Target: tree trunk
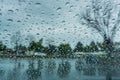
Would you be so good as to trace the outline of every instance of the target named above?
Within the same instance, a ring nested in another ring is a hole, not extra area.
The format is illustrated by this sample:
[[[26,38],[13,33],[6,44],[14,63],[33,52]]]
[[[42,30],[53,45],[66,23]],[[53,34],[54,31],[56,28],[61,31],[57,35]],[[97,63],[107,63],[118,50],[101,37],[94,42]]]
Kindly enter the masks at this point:
[[[111,54],[113,50],[113,41],[109,38],[105,36],[104,37],[104,43],[105,51],[107,52],[108,56],[108,58],[111,57]]]

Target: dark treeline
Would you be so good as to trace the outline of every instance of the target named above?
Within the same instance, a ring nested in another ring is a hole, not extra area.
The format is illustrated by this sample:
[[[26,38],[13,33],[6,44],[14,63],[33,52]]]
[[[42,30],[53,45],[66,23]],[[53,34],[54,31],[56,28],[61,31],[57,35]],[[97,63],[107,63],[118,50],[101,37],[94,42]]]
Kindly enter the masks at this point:
[[[19,44],[21,45],[16,45],[14,48],[14,49],[9,48],[1,42],[0,43],[0,53],[3,54],[13,54],[13,53],[18,55],[21,54],[26,54],[24,53],[28,51],[39,52],[44,53],[50,56],[56,55],[56,54],[60,56],[68,55],[72,55],[72,53],[77,52],[94,52],[103,51],[107,51],[106,45],[103,43],[101,43],[97,42],[96,44],[93,40],[89,45],[85,45],[85,46],[80,42],[78,42],[74,48],[75,49],[72,49],[69,43],[62,43],[57,46],[53,44],[49,44],[48,46],[44,46],[43,43],[43,39],[38,40],[40,41],[34,41],[30,42],[29,46],[27,47],[23,45]]]

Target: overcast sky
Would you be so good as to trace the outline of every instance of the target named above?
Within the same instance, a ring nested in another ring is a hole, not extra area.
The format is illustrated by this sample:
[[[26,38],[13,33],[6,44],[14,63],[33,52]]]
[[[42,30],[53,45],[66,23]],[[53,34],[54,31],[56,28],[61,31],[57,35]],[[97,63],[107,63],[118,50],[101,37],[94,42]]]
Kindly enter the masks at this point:
[[[84,9],[85,5],[87,4],[88,0],[0,0],[0,40],[1,40],[8,45],[11,45],[11,40],[10,40],[12,35],[19,31],[21,34],[23,39],[22,43],[27,43],[25,39],[27,36],[31,36],[36,40],[40,40],[38,39],[42,38],[46,41],[43,43],[49,43],[50,41],[54,41],[53,44],[58,44],[62,42],[65,43],[70,43],[72,47],[73,46],[79,41],[80,41],[86,44],[92,41],[92,40],[97,41],[102,41],[102,37],[95,31],[91,29],[89,29],[85,26],[80,24],[80,13],[85,10]],[[116,40],[120,40],[118,37]],[[116,1],[117,2],[120,0]]]

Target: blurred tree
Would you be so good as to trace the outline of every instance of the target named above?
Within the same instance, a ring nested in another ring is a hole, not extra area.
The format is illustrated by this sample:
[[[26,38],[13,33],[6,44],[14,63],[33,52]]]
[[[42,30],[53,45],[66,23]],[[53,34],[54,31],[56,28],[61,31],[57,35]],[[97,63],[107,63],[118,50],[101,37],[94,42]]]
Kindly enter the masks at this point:
[[[74,52],[82,52],[83,50],[83,44],[80,42],[79,41],[75,47]]]
[[[115,8],[117,7],[114,7],[114,2],[111,0],[89,0],[92,2],[86,6],[86,9],[81,16],[81,19],[83,23],[87,25],[87,26],[92,28],[96,30],[103,38],[104,44],[104,46],[106,46],[109,52],[108,51],[108,55],[109,57],[111,52],[113,49],[112,50],[113,46],[113,39],[115,35],[119,28],[120,22],[120,11]],[[115,11],[117,12],[114,12]]]
[[[14,49],[18,51],[15,51],[15,53],[20,54],[25,54],[25,50],[26,52],[27,50],[26,46],[24,46],[21,44],[14,47]]]
[[[104,42],[102,43],[97,43],[98,49],[100,51],[104,51],[108,52],[109,50],[109,48],[105,46],[107,46]],[[114,49],[113,46],[112,48]]]
[[[88,45],[86,45],[83,50],[83,52],[90,52],[90,46]]]
[[[57,51],[57,46],[50,44],[48,44],[50,45],[44,48],[44,52],[48,54],[46,55],[53,56]]]
[[[58,51],[59,55],[63,56],[70,55],[72,53],[72,49],[69,44],[60,44],[58,47]]]
[[[41,39],[37,42],[33,41],[29,44],[28,49],[28,50],[38,52],[43,52],[44,48],[43,44],[42,46],[43,40],[44,39]]]
[[[33,41],[29,44],[28,49],[30,51],[35,51],[37,46],[35,41]]]
[[[20,31],[17,31],[13,36],[12,34],[11,40],[11,44],[12,42],[14,46],[12,47],[16,47],[15,50],[16,54],[18,52],[18,48],[17,48],[21,43],[22,45],[23,39]]]
[[[36,45],[36,50],[35,51],[39,52],[43,52],[44,46],[43,48],[42,42],[43,44],[43,39],[41,39],[37,42],[36,43],[37,47]]]
[[[7,46],[2,43],[2,41],[0,41],[0,51],[5,51],[7,47]]]
[[[90,46],[90,50],[91,52],[98,51],[98,48],[94,41],[92,41],[89,46]]]

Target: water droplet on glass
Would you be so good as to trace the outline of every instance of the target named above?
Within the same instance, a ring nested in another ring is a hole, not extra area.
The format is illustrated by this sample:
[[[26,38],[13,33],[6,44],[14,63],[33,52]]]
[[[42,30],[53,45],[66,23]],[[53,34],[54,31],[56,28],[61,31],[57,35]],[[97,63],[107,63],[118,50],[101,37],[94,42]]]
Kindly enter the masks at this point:
[[[65,20],[63,20],[62,23],[65,23]]]
[[[19,20],[17,20],[17,22],[22,22]]]
[[[8,32],[8,30],[6,29],[3,30],[6,32]]]
[[[40,33],[36,33],[36,35],[40,35]]]
[[[7,19],[7,21],[13,22],[13,19]]]
[[[3,14],[1,13],[0,13],[1,16]]]
[[[41,5],[41,3],[37,2],[38,3],[34,3],[37,5]]]
[[[29,14],[26,15],[29,17],[31,17],[31,15]]]
[[[15,12],[12,10],[7,10],[10,12]]]
[[[63,8],[59,7],[56,9],[57,11],[58,12]]]
[[[67,7],[70,3],[71,2],[66,2],[65,4]]]

